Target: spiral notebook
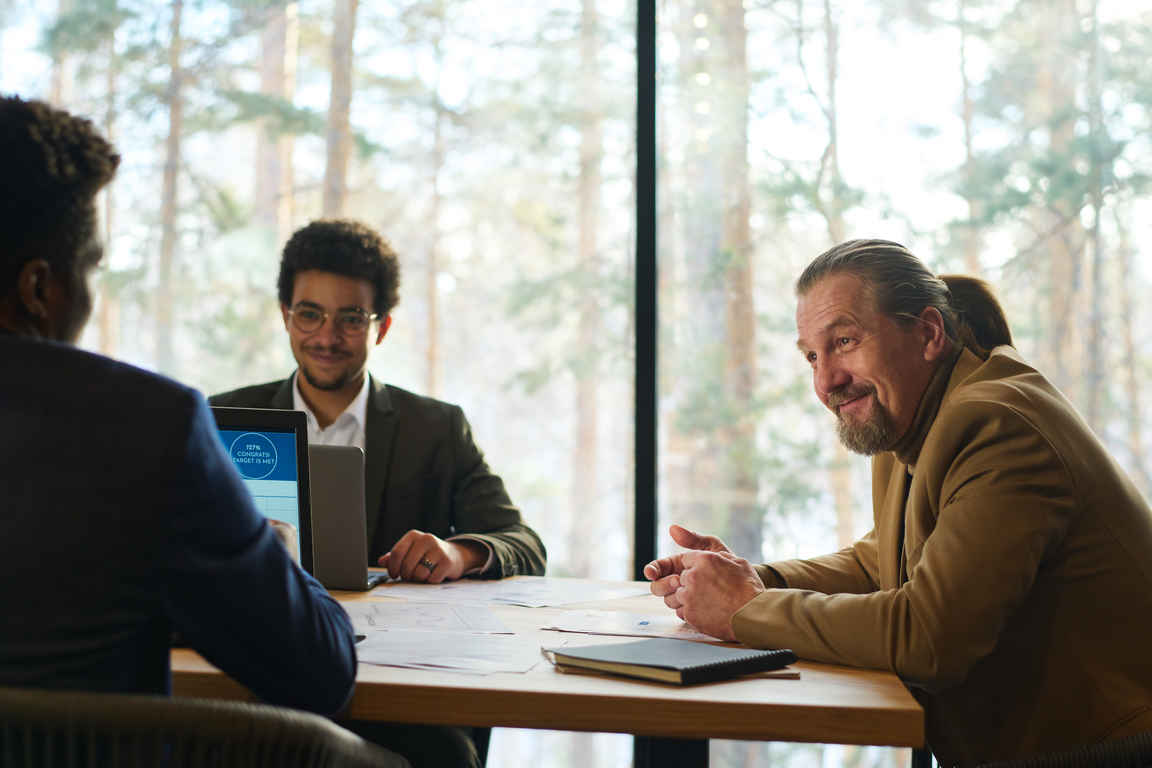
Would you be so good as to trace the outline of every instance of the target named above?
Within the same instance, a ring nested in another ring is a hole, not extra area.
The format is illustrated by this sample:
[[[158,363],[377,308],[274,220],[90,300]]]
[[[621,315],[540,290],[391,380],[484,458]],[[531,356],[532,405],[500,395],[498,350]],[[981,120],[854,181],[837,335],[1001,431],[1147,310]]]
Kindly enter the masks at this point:
[[[762,650],[726,647],[684,640],[654,638],[637,641],[572,647],[541,648],[550,660],[563,672],[571,669],[590,670],[677,684],[692,684],[725,680],[748,674],[780,669],[796,661],[796,655],[789,649]]]

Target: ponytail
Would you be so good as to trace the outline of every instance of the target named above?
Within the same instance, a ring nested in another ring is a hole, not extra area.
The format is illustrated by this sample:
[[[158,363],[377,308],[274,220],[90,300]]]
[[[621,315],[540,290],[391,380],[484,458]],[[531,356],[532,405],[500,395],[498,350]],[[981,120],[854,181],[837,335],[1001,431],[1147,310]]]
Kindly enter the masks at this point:
[[[950,294],[949,302],[957,321],[957,331],[961,341],[974,353],[986,359],[993,347],[1014,344],[1004,311],[987,283],[979,278],[963,275],[941,275],[940,279],[947,285]]]

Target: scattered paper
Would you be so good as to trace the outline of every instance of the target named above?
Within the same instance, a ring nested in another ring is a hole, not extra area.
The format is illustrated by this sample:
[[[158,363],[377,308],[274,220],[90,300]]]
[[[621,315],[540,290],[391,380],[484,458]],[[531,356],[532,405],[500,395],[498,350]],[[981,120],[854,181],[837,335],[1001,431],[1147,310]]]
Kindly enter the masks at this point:
[[[410,630],[430,630],[456,632],[509,634],[514,633],[486,606],[413,601],[358,601],[340,602],[351,618],[355,632],[362,634],[383,631]]]
[[[414,630],[372,632],[356,647],[359,662],[387,666],[428,669],[448,669],[479,674],[502,672],[526,673],[541,661],[537,642],[514,635],[481,635]]]
[[[601,635],[648,637],[658,637],[705,642],[718,642],[719,638],[703,633],[672,615],[626,613],[602,610],[569,610],[541,629],[553,631]]]
[[[645,584],[607,583],[585,579],[522,576],[493,581],[464,580],[436,585],[399,582],[377,586],[371,594],[375,597],[391,597],[428,602],[473,603],[487,603],[533,607],[542,607],[584,602],[589,602],[650,594]]]

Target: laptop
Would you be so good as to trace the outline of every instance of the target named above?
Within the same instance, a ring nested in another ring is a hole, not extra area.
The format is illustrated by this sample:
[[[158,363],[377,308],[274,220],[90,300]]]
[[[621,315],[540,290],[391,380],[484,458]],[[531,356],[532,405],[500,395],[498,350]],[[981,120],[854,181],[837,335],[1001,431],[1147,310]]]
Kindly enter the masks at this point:
[[[215,417],[221,441],[253,498],[258,509],[267,517],[292,524],[297,530],[301,564],[305,571],[315,576],[314,563],[313,530],[310,502],[306,415],[301,411],[213,406],[211,410]]]
[[[367,544],[365,498],[365,456],[362,449],[353,446],[311,445],[308,449],[312,520],[312,538],[315,575],[326,588],[346,590],[367,590],[388,578],[386,573],[369,573],[367,566]]]

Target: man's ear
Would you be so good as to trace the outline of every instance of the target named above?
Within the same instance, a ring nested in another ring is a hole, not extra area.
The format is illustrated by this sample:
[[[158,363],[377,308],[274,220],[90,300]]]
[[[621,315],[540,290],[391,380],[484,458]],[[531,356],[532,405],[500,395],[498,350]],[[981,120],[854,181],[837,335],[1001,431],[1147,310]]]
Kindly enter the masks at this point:
[[[54,297],[52,292],[57,289],[52,280],[53,272],[50,264],[45,259],[34,259],[25,263],[17,277],[16,294],[27,313],[38,321],[46,321],[49,317],[49,308]]]
[[[934,362],[942,357],[951,348],[951,343],[947,335],[943,318],[938,309],[934,307],[926,307],[919,315],[919,326],[924,345],[924,359],[929,362]]]
[[[283,323],[286,331],[290,331],[290,325],[291,317],[289,313],[289,306],[285,304],[281,303],[280,305],[282,316]]]
[[[375,345],[379,345],[382,341],[390,328],[392,321],[391,315],[386,315],[380,320],[377,337],[374,343]]]

